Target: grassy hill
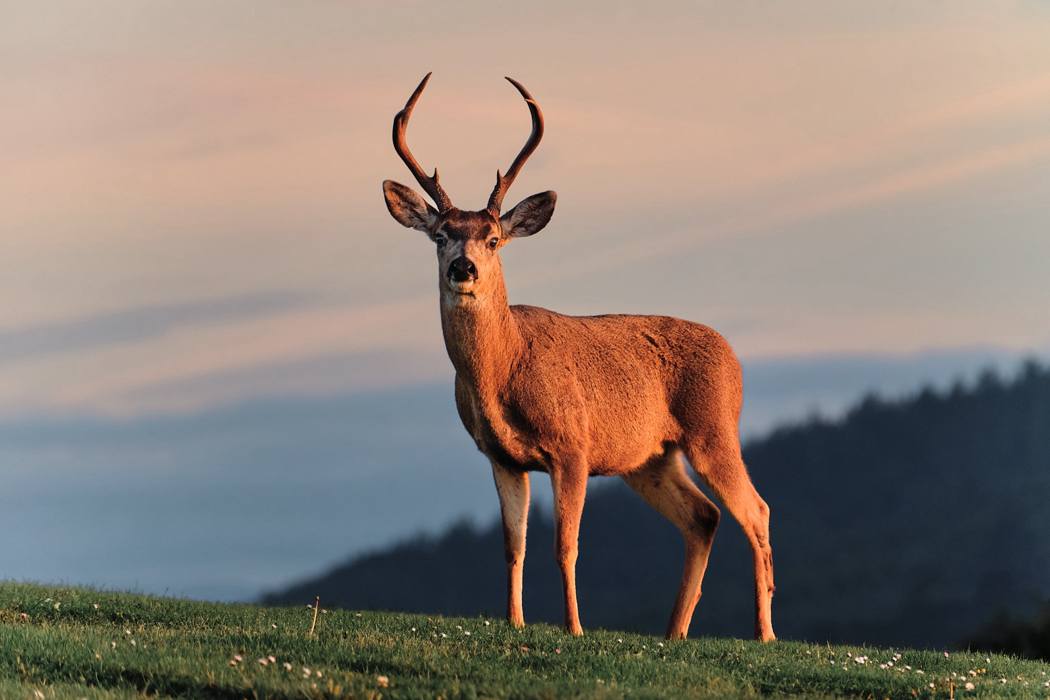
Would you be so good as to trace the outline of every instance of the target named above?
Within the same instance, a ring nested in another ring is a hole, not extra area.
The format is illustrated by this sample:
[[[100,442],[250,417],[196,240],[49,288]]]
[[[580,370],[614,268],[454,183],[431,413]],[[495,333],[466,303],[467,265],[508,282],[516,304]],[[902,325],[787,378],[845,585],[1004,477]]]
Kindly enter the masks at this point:
[[[1050,692],[1050,664],[977,654],[782,643],[764,646],[748,641],[708,638],[669,643],[655,637],[594,630],[576,639],[544,624],[513,631],[501,621],[484,618],[455,618],[345,610],[320,613],[313,637],[308,634],[314,612],[305,606],[276,608],[215,604],[77,589],[0,582],[0,698],[125,698],[140,697],[245,698],[550,698],[554,697],[737,698],[764,696],[891,698],[1046,697]]]

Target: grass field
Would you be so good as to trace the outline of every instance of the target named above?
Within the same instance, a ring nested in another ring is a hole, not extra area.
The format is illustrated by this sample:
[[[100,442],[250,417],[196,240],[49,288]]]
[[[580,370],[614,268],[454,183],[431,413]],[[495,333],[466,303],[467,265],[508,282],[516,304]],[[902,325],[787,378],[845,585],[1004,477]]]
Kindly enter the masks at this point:
[[[592,630],[581,639],[541,624],[514,631],[501,620],[346,611],[321,612],[313,637],[309,633],[314,611],[308,607],[284,608],[213,604],[73,588],[0,583],[0,698],[128,698],[132,697],[269,698],[552,698],[556,697],[729,698],[768,696],[893,698],[1050,697],[1050,664],[977,654],[814,645],[790,642],[765,645],[730,639],[703,639],[669,643],[656,637]]]

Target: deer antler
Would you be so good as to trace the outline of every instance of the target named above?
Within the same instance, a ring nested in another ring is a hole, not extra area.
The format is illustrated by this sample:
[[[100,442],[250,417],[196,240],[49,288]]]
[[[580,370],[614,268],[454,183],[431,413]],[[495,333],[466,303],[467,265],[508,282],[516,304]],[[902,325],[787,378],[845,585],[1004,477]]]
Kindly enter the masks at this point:
[[[433,176],[427,176],[408,148],[406,137],[406,129],[413,109],[431,76],[429,71],[411,95],[405,106],[395,117],[393,123],[393,144],[396,151],[423,189],[434,201],[441,213],[453,208],[453,204],[450,198],[439,184],[438,173],[436,167]]]
[[[505,78],[516,88],[525,100],[529,108],[532,119],[532,131],[526,143],[512,163],[505,176],[497,170],[497,182],[490,196],[487,210],[498,218],[504,197],[526,161],[536,149],[543,135],[544,125],[542,113],[537,103],[523,85],[509,77]]]

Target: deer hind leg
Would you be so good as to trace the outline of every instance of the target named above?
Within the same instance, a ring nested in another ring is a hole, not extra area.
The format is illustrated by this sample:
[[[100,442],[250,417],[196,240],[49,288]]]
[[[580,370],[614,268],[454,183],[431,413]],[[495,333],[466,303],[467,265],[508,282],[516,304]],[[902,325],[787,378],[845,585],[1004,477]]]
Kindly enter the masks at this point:
[[[748,539],[753,552],[755,577],[755,638],[765,642],[775,640],[771,618],[772,599],[775,588],[769,526],[770,509],[755,489],[743,461],[735,430],[731,440],[689,441],[684,445],[686,454],[694,468],[739,523]]]
[[[529,477],[526,472],[508,469],[493,462],[492,469],[501,508],[507,570],[507,619],[512,626],[518,628],[524,626],[522,599],[523,570],[530,491]]]
[[[578,636],[583,634],[582,626],[580,622],[577,601],[575,568],[578,555],[578,542],[580,522],[586,493],[587,475],[586,470],[571,470],[563,468],[551,468],[550,473],[554,499],[555,529],[555,554],[562,574],[564,594],[565,628],[572,634]]]
[[[701,492],[685,472],[679,451],[675,449],[666,454],[662,459],[640,470],[624,476],[624,481],[650,505],[675,525],[681,532],[685,541],[685,559],[681,584],[666,633],[668,639],[685,639],[695,608],[701,596],[702,583],[720,516],[718,507]]]

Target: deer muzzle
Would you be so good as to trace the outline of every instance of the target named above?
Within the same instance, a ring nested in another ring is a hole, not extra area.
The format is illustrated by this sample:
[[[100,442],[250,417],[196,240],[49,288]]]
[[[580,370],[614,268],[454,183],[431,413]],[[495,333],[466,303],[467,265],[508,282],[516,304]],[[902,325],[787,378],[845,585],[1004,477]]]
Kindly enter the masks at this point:
[[[448,279],[452,284],[453,288],[468,286],[477,280],[477,269],[474,263],[470,259],[465,256],[460,256],[452,261],[449,266],[447,272]]]

